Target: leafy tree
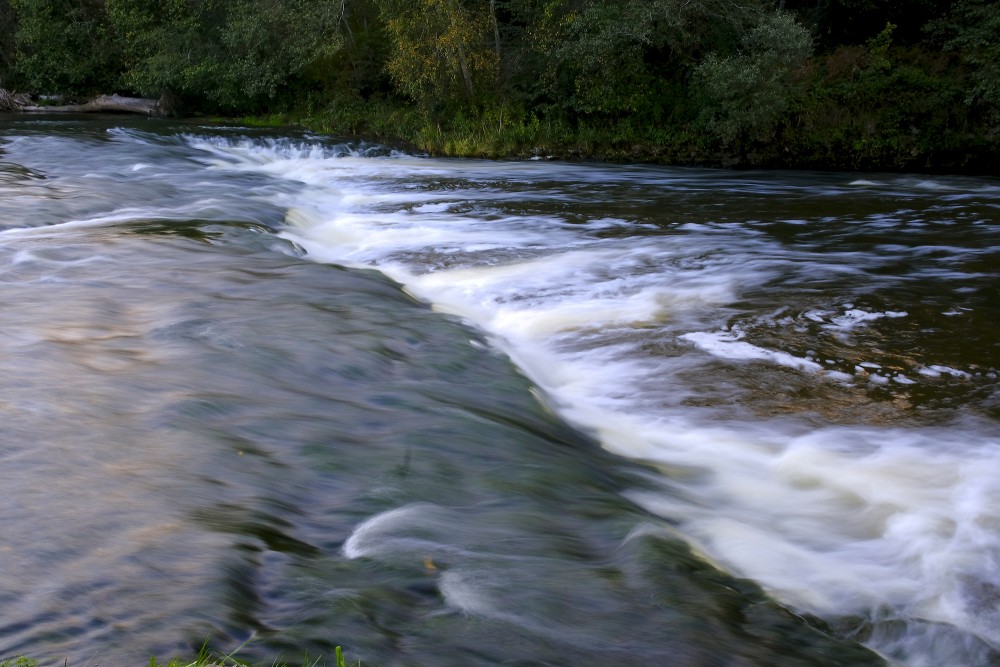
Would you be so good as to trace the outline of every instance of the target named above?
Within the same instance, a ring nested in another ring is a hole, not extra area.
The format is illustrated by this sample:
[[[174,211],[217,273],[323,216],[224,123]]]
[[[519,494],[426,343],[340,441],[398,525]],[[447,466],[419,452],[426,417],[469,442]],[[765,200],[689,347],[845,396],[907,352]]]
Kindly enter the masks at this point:
[[[695,71],[695,79],[707,99],[707,104],[701,115],[701,122],[726,145],[765,140],[771,136],[779,120],[789,105],[791,76],[811,53],[811,35],[787,13],[777,12],[763,16],[758,24],[742,37],[740,52],[725,57],[712,53],[700,63]]]
[[[397,89],[429,110],[462,101],[473,104],[495,90],[499,63],[494,43],[493,3],[483,0],[380,0],[381,16],[392,45],[392,51],[386,66]]]
[[[556,13],[551,5],[545,16],[546,21],[539,33],[538,47],[552,55],[546,76],[547,90],[551,99],[564,108],[575,112],[613,114],[634,112],[643,104],[645,93],[651,82],[643,57],[644,51],[652,44],[651,26],[646,13],[637,2],[618,3],[598,1],[588,3],[580,9]]]
[[[328,0],[244,0],[233,3],[221,32],[221,43],[227,54],[224,70],[224,79],[232,88],[227,94],[233,102],[242,99],[273,99],[279,88],[302,74],[303,70],[313,62],[325,59],[338,50],[341,44],[341,37],[336,31],[343,11],[344,1],[336,2]]]
[[[198,96],[211,89],[220,77],[222,54],[218,41],[217,30],[223,13],[220,0],[107,0],[107,13],[124,59],[124,84],[144,95],[159,95],[163,90],[170,89],[180,95]]]
[[[124,56],[126,83],[145,95],[157,95],[166,88],[188,99],[209,100],[224,110],[250,110],[275,97],[279,89],[303,73],[314,61],[326,57],[340,45],[336,30],[343,4],[324,0],[107,0],[108,14]]]
[[[320,85],[331,98],[351,96],[363,99],[377,93],[382,94],[388,93],[392,87],[386,68],[390,48],[384,25],[379,16],[379,7],[375,0],[353,0],[345,2],[340,3],[341,17],[339,31],[340,48],[313,62],[305,71],[306,77]]]
[[[537,48],[550,56],[544,78],[546,94],[551,101],[575,113],[594,113],[613,116],[649,112],[656,101],[649,94],[664,80],[682,80],[697,55],[720,44],[733,43],[762,10],[757,2],[734,3],[727,0],[589,0],[579,3],[556,0],[547,5],[535,34]]]
[[[7,0],[0,0],[0,88],[4,81],[10,74],[14,66],[16,18],[14,11]]]
[[[929,31],[946,36],[946,48],[957,50],[961,55],[963,60],[973,68],[973,82],[967,93],[966,99],[967,105],[983,107],[995,122],[1000,122],[1000,6],[996,2],[985,0],[959,0],[947,16],[929,25]]]
[[[15,35],[16,53],[16,71],[24,85],[39,91],[69,93],[89,92],[100,89],[113,89],[117,83],[118,60],[116,51],[105,28],[103,0],[10,0],[10,7],[17,13],[17,26]]]

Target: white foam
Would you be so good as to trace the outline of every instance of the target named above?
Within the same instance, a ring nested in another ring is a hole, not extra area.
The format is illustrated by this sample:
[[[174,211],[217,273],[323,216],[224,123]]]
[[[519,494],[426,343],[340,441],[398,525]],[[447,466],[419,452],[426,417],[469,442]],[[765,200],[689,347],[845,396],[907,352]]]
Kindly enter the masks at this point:
[[[829,321],[832,327],[842,330],[849,330],[862,325],[884,318],[897,318],[906,317],[908,313],[901,311],[871,312],[856,308],[850,308],[844,311],[842,315],[833,318]]]
[[[916,369],[919,374],[930,377],[938,378],[944,375],[967,379],[973,377],[967,372],[946,366],[933,364],[926,366],[921,366]]]
[[[976,582],[997,584],[1000,574],[982,565],[1000,557],[993,509],[1000,500],[1000,489],[993,482],[1000,470],[1000,442],[992,439],[993,450],[970,447],[941,431],[930,434],[908,431],[830,428],[772,443],[781,452],[770,456],[766,441],[755,443],[753,435],[704,433],[715,445],[715,455],[729,457],[730,465],[714,468],[704,491],[706,506],[684,505],[678,514],[676,503],[661,504],[661,496],[637,494],[636,499],[651,509],[679,521],[700,546],[733,569],[754,578],[800,608],[831,617],[890,607],[914,616],[943,623],[987,625],[977,620],[975,606],[961,600],[960,592]],[[997,642],[996,628],[981,630],[983,636]],[[721,499],[728,511],[716,511]]]
[[[726,359],[742,361],[765,361],[807,372],[816,372],[822,370],[822,366],[812,361],[783,352],[768,349],[753,345],[742,340],[742,335],[735,332],[693,332],[685,334],[679,337],[693,343],[703,350],[714,356]]]

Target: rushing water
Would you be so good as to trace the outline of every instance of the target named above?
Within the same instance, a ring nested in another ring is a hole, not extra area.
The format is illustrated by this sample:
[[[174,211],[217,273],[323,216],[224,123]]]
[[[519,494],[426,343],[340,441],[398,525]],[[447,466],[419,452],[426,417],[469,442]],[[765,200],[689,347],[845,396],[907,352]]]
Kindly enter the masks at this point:
[[[366,665],[859,665],[889,662],[916,667],[1000,665],[1000,183],[990,179],[811,173],[753,173],[561,163],[434,160],[309,136],[271,138],[241,130],[104,119],[9,117],[0,121],[0,657],[22,654],[73,664],[135,664],[210,646],[261,661],[328,655],[337,644]]]

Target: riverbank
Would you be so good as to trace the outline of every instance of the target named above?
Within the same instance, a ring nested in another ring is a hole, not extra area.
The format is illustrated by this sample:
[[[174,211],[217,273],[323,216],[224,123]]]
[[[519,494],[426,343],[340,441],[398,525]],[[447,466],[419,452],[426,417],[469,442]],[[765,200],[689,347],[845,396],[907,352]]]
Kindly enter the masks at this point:
[[[989,175],[1000,172],[1000,13],[983,0],[858,7],[844,0],[822,3],[739,3],[593,0],[536,4],[516,1],[428,6],[391,0],[333,4],[310,0],[295,6],[248,0],[225,2],[217,14],[148,12],[128,2],[116,9],[97,3],[65,17],[50,16],[44,4],[0,2],[0,80],[11,90],[72,99],[115,93],[167,101],[179,114],[284,116],[318,131],[408,145],[428,155],[488,158],[548,158],[713,167],[947,173]],[[286,35],[282,44],[269,44],[264,35]]]
[[[435,157],[527,160],[546,159],[742,169],[770,169],[984,175],[1000,174],[1000,129],[976,132],[933,128],[860,132],[848,127],[829,128],[828,132],[810,131],[804,126],[782,128],[772,140],[737,147],[720,145],[708,136],[680,127],[638,127],[626,120],[615,123],[569,123],[530,117],[501,118],[499,113],[483,113],[473,118],[463,115],[436,123],[424,118],[417,110],[383,101],[360,102],[335,106],[321,113],[292,112],[227,119],[223,123],[236,122],[255,127],[296,127],[337,136],[346,136],[397,146]]]

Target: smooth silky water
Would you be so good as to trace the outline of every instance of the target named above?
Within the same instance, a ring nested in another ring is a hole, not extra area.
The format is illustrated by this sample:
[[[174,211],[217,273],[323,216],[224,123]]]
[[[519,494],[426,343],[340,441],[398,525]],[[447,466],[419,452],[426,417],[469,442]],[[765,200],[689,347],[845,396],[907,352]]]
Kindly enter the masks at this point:
[[[330,654],[337,644],[366,665],[830,665],[985,666],[1000,660],[1000,181],[932,176],[738,172],[588,164],[436,160],[307,135],[277,137],[248,130],[127,119],[6,116],[0,127],[0,658],[21,654],[68,664],[135,664],[212,647],[263,663]]]

